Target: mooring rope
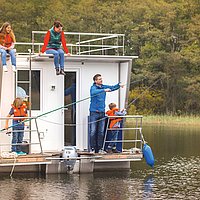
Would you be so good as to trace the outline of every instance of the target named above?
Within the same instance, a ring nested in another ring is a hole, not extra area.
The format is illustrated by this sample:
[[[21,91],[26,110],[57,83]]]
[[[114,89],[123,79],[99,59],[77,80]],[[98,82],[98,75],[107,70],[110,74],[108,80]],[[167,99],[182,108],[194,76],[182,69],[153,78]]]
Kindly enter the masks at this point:
[[[151,88],[158,82],[163,79],[161,78],[158,79],[148,87],[140,94],[136,97],[138,98],[133,99],[128,105],[126,108],[126,109],[130,109],[129,108],[131,105],[132,104],[138,99],[142,96],[143,96],[144,93]]]

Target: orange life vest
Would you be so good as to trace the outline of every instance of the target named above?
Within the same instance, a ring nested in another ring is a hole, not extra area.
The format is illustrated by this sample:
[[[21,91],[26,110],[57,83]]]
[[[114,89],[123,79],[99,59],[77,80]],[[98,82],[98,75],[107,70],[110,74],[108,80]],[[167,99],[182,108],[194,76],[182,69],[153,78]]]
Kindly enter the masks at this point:
[[[14,117],[27,117],[27,107],[25,103],[24,103],[18,108],[13,105],[11,105],[14,111]],[[18,119],[14,119],[17,120],[25,120],[22,118]]]
[[[122,118],[110,118],[110,123],[109,128],[111,128],[118,122],[122,120]],[[119,109],[118,108],[114,108],[111,110],[109,110],[105,113],[109,116],[116,116],[115,113],[115,111],[119,111]]]

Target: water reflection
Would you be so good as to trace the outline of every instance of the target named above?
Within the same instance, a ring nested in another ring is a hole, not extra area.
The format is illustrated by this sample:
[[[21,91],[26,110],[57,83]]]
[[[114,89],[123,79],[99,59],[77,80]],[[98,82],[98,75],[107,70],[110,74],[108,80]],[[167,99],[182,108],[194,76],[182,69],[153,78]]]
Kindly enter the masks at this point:
[[[152,198],[154,182],[154,178],[153,174],[151,174],[147,176],[144,181],[144,194],[143,192],[144,199],[147,199]]]
[[[154,169],[152,169],[146,165],[145,161],[131,163],[131,172],[117,172],[85,174],[80,175],[78,174],[67,175],[63,174],[59,175],[49,175],[45,177],[39,177],[38,175],[30,174],[13,174],[13,179],[9,179],[9,175],[0,175],[0,193],[1,199],[24,200],[22,199],[31,200],[41,199],[44,200],[53,200],[57,199],[62,200],[66,199],[73,200],[79,199],[84,200],[121,200],[144,199],[199,199],[200,193],[200,154],[199,156],[200,146],[197,141],[200,141],[200,135],[197,129],[157,127],[145,127],[143,132],[154,153],[156,161]]]

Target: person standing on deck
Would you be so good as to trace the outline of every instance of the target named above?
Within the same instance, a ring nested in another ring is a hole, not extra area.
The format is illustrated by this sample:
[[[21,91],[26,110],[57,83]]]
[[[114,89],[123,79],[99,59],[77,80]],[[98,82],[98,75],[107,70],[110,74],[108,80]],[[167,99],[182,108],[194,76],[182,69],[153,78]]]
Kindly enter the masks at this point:
[[[12,145],[13,143],[11,150],[12,152],[16,152],[19,155],[26,155],[26,153],[22,152],[21,147],[21,145],[19,145],[23,142],[24,132],[24,120],[26,120],[20,117],[27,117],[27,107],[26,105],[21,98],[16,98],[13,103],[9,113],[7,117],[9,117],[14,116],[15,118],[13,120],[13,125],[12,130],[13,128],[12,137]],[[9,119],[7,119],[5,125],[5,129],[8,129],[8,123]],[[19,117],[21,118],[16,118]]]
[[[63,26],[60,21],[55,21],[52,28],[46,33],[44,40],[44,44],[41,50],[42,53],[51,54],[55,55],[54,56],[54,63],[56,71],[56,75],[65,75],[64,68],[64,52],[69,55],[70,57],[70,54],[66,45],[66,39],[65,41],[64,31],[62,30]],[[63,48],[63,49],[61,49],[61,43]]]
[[[11,59],[12,67],[13,72],[16,72],[16,59],[14,47],[14,43],[16,42],[15,36],[13,30],[12,31],[10,23],[6,22],[5,22],[0,29],[0,50],[2,63],[3,67],[3,71],[5,72],[9,71],[8,70],[6,62],[6,59],[7,53],[10,54]]]
[[[111,86],[109,85],[103,85],[102,83],[102,79],[101,74],[96,74],[93,78],[94,83],[93,84],[90,89],[90,95],[91,97],[90,106],[90,147],[91,151],[96,153],[100,153],[104,152],[102,148],[103,144],[104,131],[105,127],[105,106],[106,92],[111,92],[117,90],[121,87],[123,87],[123,85],[119,83],[115,85]]]
[[[113,129],[112,128],[114,129],[112,130],[111,131],[111,139],[109,139],[111,142],[110,141],[106,150],[106,152],[111,153],[119,153],[121,152],[117,150],[117,142],[116,142],[118,139],[119,129],[121,125],[122,118],[110,118],[110,121],[109,128]],[[124,109],[121,111],[120,112],[118,108],[117,108],[115,103],[110,103],[109,106],[109,110],[105,113],[109,116],[122,116],[126,115],[126,110]]]

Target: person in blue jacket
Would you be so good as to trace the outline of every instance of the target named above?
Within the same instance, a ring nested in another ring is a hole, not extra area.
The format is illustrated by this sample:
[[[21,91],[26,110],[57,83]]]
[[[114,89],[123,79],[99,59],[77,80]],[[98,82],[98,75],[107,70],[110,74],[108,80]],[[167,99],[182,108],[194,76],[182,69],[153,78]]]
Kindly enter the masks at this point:
[[[105,104],[106,94],[107,92],[111,92],[117,90],[121,87],[123,87],[123,85],[119,83],[115,85],[112,86],[108,85],[103,85],[102,83],[102,79],[101,74],[96,74],[93,78],[94,83],[93,84],[90,89],[90,95],[91,97],[90,104],[90,150],[93,152],[98,153],[102,153],[104,152],[102,148],[103,144],[104,131],[105,127]]]

